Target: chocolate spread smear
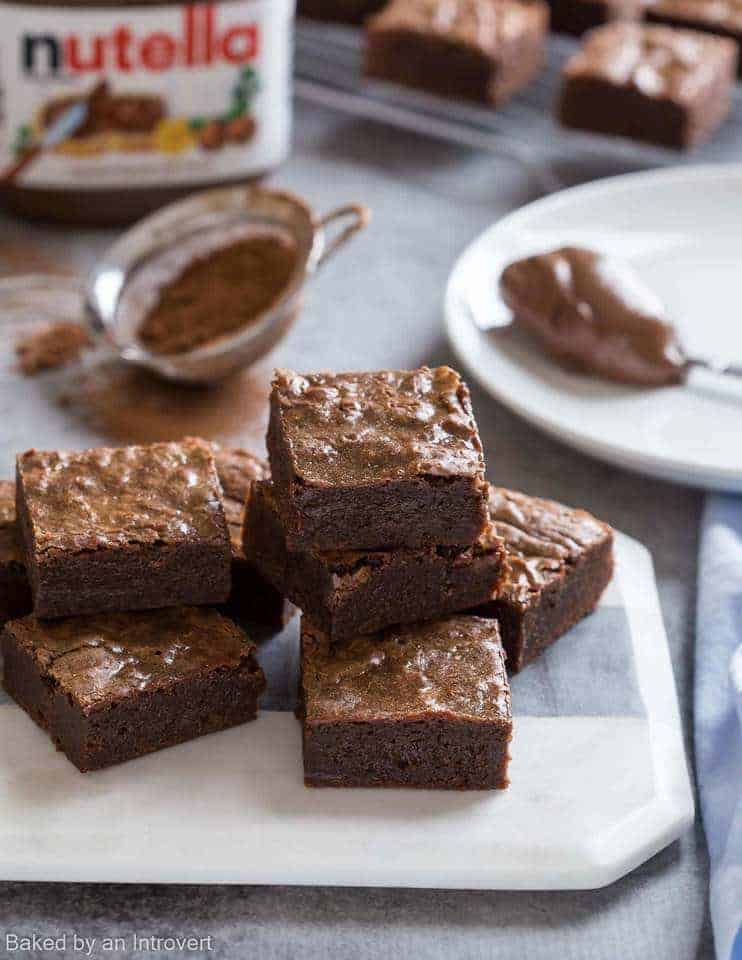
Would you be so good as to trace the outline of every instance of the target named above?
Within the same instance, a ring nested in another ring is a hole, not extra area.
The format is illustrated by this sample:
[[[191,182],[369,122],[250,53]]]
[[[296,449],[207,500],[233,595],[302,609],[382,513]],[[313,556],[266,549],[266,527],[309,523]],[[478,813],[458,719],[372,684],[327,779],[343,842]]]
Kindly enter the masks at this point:
[[[655,386],[679,383],[685,378],[687,361],[675,329],[665,317],[662,303],[640,280],[628,265],[587,249],[565,247],[514,262],[504,270],[500,279],[500,294],[513,312],[514,322],[535,337],[547,353],[568,368],[629,384]]]

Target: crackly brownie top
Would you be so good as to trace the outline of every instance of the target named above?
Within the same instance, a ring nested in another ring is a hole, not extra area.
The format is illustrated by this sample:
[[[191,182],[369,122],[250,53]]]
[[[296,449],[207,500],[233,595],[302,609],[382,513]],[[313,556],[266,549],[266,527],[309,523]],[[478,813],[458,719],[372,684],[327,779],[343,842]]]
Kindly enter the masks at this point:
[[[23,559],[18,528],[16,521],[15,494],[15,484],[10,481],[0,481],[0,564],[23,564]]]
[[[658,15],[665,15],[677,17],[690,23],[697,23],[706,26],[717,26],[731,30],[742,31],[742,0],[657,0],[652,6],[652,12]]]
[[[689,101],[705,90],[717,75],[718,69],[734,55],[735,45],[730,40],[701,33],[662,26],[614,23],[596,29],[586,36],[582,49],[567,62],[565,72],[568,77],[597,77],[613,84],[633,89],[648,97],[667,98],[682,102]]]
[[[534,23],[546,22],[544,5],[537,0],[393,0],[382,12],[371,18],[369,26],[372,32],[411,32],[437,36],[469,46],[488,54],[495,54],[503,43],[519,36]]]
[[[244,507],[253,483],[265,479],[269,476],[269,468],[265,462],[250,452],[239,448],[222,448],[214,443],[214,454],[218,476],[222,487],[224,511],[229,532],[233,557],[244,558],[242,543],[242,526]]]
[[[307,721],[359,721],[447,717],[485,721],[508,722],[511,715],[510,697],[503,652],[496,621],[472,616],[455,616],[444,620],[393,628],[334,646],[304,619],[302,625],[302,680]]]
[[[210,608],[180,607],[141,612],[119,613],[46,621],[28,617],[10,623],[7,628],[21,646],[31,654],[43,675],[72,697],[85,713],[137,694],[166,688],[190,678],[220,670],[232,670],[248,664],[255,647],[234,623]]]
[[[511,599],[525,602],[531,594],[538,591],[560,576],[565,567],[576,562],[585,551],[612,537],[611,527],[582,510],[570,508],[556,502],[534,497],[490,485],[489,502],[489,514],[499,536],[504,540],[509,571],[505,584],[497,589]]]
[[[448,367],[422,368],[416,370],[304,375],[285,370],[276,371],[273,388],[295,472],[300,481],[315,486],[351,485],[425,476],[483,478],[484,467],[482,449],[467,388],[457,373]]]
[[[131,545],[174,544],[188,542],[227,543],[227,532],[212,448],[204,441],[189,439],[179,442],[117,448],[99,448],[78,452],[31,450],[19,456],[18,465],[25,500],[31,520],[36,553],[63,551],[77,552]]]

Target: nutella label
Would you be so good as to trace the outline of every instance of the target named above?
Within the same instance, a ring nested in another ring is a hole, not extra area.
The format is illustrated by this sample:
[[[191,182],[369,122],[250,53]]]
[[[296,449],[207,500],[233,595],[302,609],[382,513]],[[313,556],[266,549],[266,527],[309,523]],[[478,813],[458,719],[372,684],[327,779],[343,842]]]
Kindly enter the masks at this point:
[[[294,0],[234,0],[230,2],[103,7],[4,5],[0,38],[0,181],[22,187],[88,189],[193,185],[259,173],[281,162],[288,152],[290,133],[290,72]]]

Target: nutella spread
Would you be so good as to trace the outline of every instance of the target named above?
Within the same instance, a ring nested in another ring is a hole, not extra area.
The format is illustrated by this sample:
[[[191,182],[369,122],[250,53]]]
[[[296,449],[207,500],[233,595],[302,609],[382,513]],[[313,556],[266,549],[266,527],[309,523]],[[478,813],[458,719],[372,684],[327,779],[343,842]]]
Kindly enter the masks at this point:
[[[0,203],[20,213],[75,222],[125,223],[196,188],[258,177],[272,169],[287,156],[290,132],[290,59],[293,0],[227,0],[212,3],[67,0],[56,5],[42,0],[9,3],[0,0],[3,28],[0,45]]]
[[[297,261],[296,245],[283,235],[266,233],[247,237],[229,245],[197,257],[171,282],[160,291],[158,300],[145,317],[139,329],[139,338],[153,354],[175,354],[189,351],[236,332],[258,320],[265,311],[277,301],[292,277]]]
[[[686,368],[686,359],[673,326],[665,319],[662,304],[639,280],[627,265],[586,249],[565,247],[554,251],[529,257],[510,264],[501,275],[500,288],[504,301],[513,310],[514,321],[538,339],[547,352],[570,368],[626,383],[653,386],[677,383],[684,379]]]

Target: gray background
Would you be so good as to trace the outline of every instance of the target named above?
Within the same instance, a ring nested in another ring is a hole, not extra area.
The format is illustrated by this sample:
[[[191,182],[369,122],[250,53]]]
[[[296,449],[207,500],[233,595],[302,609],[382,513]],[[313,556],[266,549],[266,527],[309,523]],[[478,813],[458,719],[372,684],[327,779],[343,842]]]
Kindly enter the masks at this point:
[[[53,934],[73,931],[88,936],[195,934],[214,937],[211,956],[237,958],[437,958],[498,958],[620,960],[680,960],[713,956],[706,903],[707,863],[701,827],[696,828],[628,877],[601,891],[568,893],[455,892],[375,889],[135,886],[0,883],[0,956],[19,956],[4,951],[4,932]],[[270,360],[299,368],[404,366],[453,360],[442,333],[441,302],[446,278],[456,254],[490,222],[532,197],[523,171],[500,160],[365,122],[359,122],[299,103],[295,154],[274,180],[304,194],[322,210],[349,200],[363,200],[374,209],[373,226],[318,277],[301,320]],[[490,476],[499,483],[585,507],[646,544],[654,555],[689,752],[694,604],[700,495],[591,461],[536,432],[475,388],[474,402],[488,457]],[[63,256],[83,268],[105,247],[110,235],[22,226],[0,219],[0,243],[6,250],[17,240],[34,244],[44,257]],[[129,951],[108,956],[152,957],[159,954]]]

